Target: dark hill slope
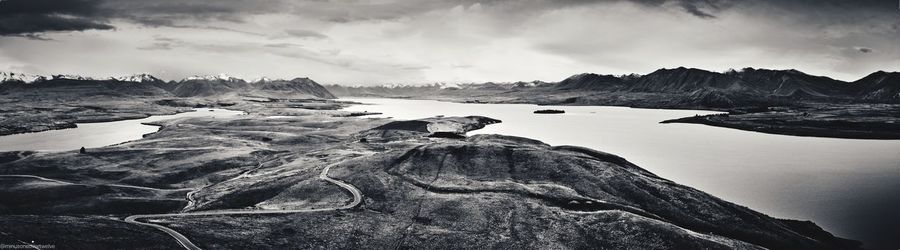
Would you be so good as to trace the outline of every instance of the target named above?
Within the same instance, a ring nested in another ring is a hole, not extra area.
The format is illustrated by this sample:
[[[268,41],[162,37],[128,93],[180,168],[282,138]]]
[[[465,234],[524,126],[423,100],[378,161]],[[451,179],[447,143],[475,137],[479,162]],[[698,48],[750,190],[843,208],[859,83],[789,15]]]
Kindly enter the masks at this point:
[[[367,208],[387,213],[402,214],[424,221],[422,228],[434,227],[461,230],[466,225],[507,225],[511,223],[505,207],[529,207],[519,215],[519,221],[547,221],[550,225],[524,223],[519,239],[530,239],[539,235],[550,235],[560,242],[525,241],[524,246],[550,246],[566,241],[565,231],[580,235],[572,245],[588,247],[593,242],[606,246],[628,246],[632,244],[647,248],[748,247],[744,242],[772,249],[841,249],[854,247],[856,243],[827,236],[804,235],[789,224],[754,211],[722,200],[698,190],[663,179],[617,156],[579,147],[553,147],[530,139],[492,135],[478,135],[465,140],[448,140],[352,161],[335,170],[333,175],[358,186],[371,200]],[[621,219],[634,222],[633,227],[621,228],[607,224],[593,224],[588,221],[611,221]],[[563,221],[581,221],[567,227],[557,224]],[[636,235],[634,239],[617,239],[617,235]],[[549,229],[556,226],[564,229],[559,231]],[[419,203],[419,208],[409,205]]]
[[[6,94],[16,94],[36,91],[45,96],[70,97],[107,96],[113,97],[136,96],[165,96],[172,95],[167,91],[158,87],[154,84],[150,84],[112,80],[87,80],[69,79],[57,78],[32,83],[14,82],[8,82],[0,85],[0,90],[4,90]]]
[[[180,97],[203,97],[236,94],[241,90],[245,89],[250,85],[243,80],[237,79],[189,79],[179,82],[172,91],[173,94]]]
[[[248,89],[252,94],[263,95],[270,95],[302,98],[321,98],[332,99],[337,98],[325,88],[316,82],[308,78],[297,78],[290,80],[263,80],[249,84]]]
[[[778,96],[786,96],[795,95],[799,92],[812,96],[823,97],[849,95],[849,84],[845,82],[826,77],[809,75],[796,70],[773,70],[746,68],[739,72],[730,72],[725,74],[729,75],[733,75],[750,85],[745,88],[751,89]]]
[[[735,77],[714,72],[690,68],[690,69],[681,67],[674,69],[661,69],[649,74],[636,79],[629,89],[629,91],[636,92],[656,92],[679,93],[686,93],[713,88],[718,89],[739,89],[745,86],[744,82]]]
[[[766,96],[788,96],[795,95],[799,92],[806,95],[820,97],[842,97],[851,95],[850,84],[845,82],[825,77],[809,75],[796,70],[774,70],[746,68],[740,71],[731,71],[724,73],[713,72],[699,69],[681,67],[672,69],[661,69],[644,76],[637,76],[626,78],[621,78],[609,75],[583,74],[572,76],[558,83],[555,89],[566,90],[593,90],[597,91],[624,90],[631,92],[694,93],[692,92],[715,90]]]
[[[585,73],[583,74],[575,75],[565,79],[557,84],[556,83],[555,89],[562,90],[591,90],[595,91],[600,90],[615,90],[624,87],[625,80],[621,78],[611,75],[602,75],[590,73]]]
[[[890,72],[878,71],[852,83],[852,87],[856,94],[861,97],[867,99],[885,100],[900,101],[900,72]]]

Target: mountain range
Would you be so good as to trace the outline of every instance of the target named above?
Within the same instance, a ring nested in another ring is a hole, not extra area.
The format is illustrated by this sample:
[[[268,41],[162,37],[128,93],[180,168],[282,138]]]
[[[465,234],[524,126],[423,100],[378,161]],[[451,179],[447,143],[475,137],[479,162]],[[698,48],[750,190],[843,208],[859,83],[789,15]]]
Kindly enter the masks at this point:
[[[739,71],[733,70],[721,73],[691,68],[680,67],[673,69],[661,69],[643,76],[633,75],[619,76],[591,74],[576,75],[559,82],[555,89],[566,90],[592,90],[642,92],[687,93],[706,90],[710,90],[779,97],[858,98],[872,100],[880,100],[887,99],[900,100],[900,72],[890,72],[879,71],[853,82],[846,82],[822,76],[811,75],[795,70],[777,70],[746,68]]]
[[[645,75],[607,75],[591,73],[578,74],[554,83],[538,81],[528,82],[500,83],[438,84],[411,86],[402,85],[355,87],[336,85],[322,86],[309,78],[279,79],[260,78],[249,82],[242,79],[224,75],[190,77],[177,81],[165,81],[148,74],[141,74],[123,77],[99,79],[68,75],[41,76],[0,72],[0,88],[20,87],[25,88],[59,87],[71,90],[76,87],[83,91],[115,95],[173,95],[179,97],[220,97],[233,95],[281,98],[336,98],[335,94],[339,96],[379,96],[386,97],[407,96],[470,96],[475,93],[507,96],[521,99],[532,95],[567,95],[575,98],[603,93],[614,93],[626,95],[637,93],[649,93],[658,98],[668,98],[672,102],[678,102],[677,106],[691,106],[724,108],[755,105],[775,100],[784,101],[811,100],[833,102],[866,102],[893,103],[900,102],[900,72],[878,71],[851,83],[822,76],[811,75],[795,70],[779,70],[747,68],[722,72],[714,72],[700,69],[680,67],[671,69],[660,69]],[[112,89],[112,94],[103,91]],[[145,83],[141,84],[124,84],[120,83]]]
[[[113,77],[102,79],[68,75],[54,75],[49,77],[1,72],[0,77],[0,89],[28,89],[77,93],[92,95],[139,95],[143,96],[166,95],[173,95],[179,97],[211,97],[248,96],[282,98],[319,98],[332,99],[336,97],[316,82],[308,78],[295,78],[290,80],[262,78],[249,82],[242,79],[228,76],[223,74],[214,76],[197,76],[189,77],[179,81],[165,81],[148,74],[140,74],[122,77]]]
[[[536,92],[546,95],[563,94],[576,95],[589,95],[597,93],[646,93],[661,94],[678,99],[683,98],[698,101],[704,99],[716,99],[721,102],[712,104],[721,106],[740,105],[750,99],[824,100],[829,101],[839,100],[875,102],[900,102],[900,72],[892,72],[878,71],[851,83],[822,76],[811,75],[795,70],[776,70],[747,68],[722,72],[714,72],[700,69],[680,67],[672,69],[661,69],[645,75],[632,74],[626,75],[607,75],[591,73],[577,74],[555,83],[533,82],[462,84],[452,87],[442,84],[419,86],[397,86],[351,87],[335,85],[326,86],[339,96],[384,96],[390,94],[397,96],[452,95],[454,91],[478,90],[487,91],[501,90],[503,95],[515,97],[516,92]]]

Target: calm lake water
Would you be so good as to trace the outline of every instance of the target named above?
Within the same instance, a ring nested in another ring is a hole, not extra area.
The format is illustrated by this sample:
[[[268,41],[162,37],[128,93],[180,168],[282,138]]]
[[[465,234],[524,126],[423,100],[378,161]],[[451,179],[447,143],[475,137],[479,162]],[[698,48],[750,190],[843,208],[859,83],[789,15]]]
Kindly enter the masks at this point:
[[[642,109],[595,106],[541,106],[522,104],[464,104],[425,100],[342,98],[375,105],[354,105],[345,110],[383,112],[381,116],[404,120],[431,117],[438,115],[455,116],[479,115],[500,119],[503,123],[492,125],[469,134],[506,134],[537,139],[552,145],[576,145],[616,154],[660,176],[768,214],[775,217],[805,220],[811,220],[836,235],[864,241],[867,247],[878,249],[897,249],[900,245],[900,140],[855,140],[775,135],[692,124],[659,124],[661,120],[714,113],[708,111]],[[565,115],[532,114],[536,109],[565,109]]]
[[[170,115],[151,116],[147,118],[109,122],[93,123],[78,123],[76,128],[29,133],[0,136],[0,151],[38,150],[43,151],[56,151],[77,150],[83,147],[89,148],[106,146],[139,139],[145,134],[152,133],[158,131],[159,126],[146,125],[142,123],[178,118],[195,117],[230,117],[244,114],[244,112],[221,109],[195,109],[194,111]]]

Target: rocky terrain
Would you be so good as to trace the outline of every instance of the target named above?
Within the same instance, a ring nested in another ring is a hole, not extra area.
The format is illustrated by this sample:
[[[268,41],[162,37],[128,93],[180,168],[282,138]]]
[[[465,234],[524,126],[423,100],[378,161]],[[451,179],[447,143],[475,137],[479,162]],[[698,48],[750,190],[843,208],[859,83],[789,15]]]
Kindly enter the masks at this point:
[[[835,237],[810,223],[776,219],[657,176],[617,156],[579,147],[564,146],[554,147],[526,138],[492,135],[464,136],[465,132],[501,121],[483,117],[446,117],[409,121],[334,117],[330,112],[301,114],[289,117],[265,118],[273,114],[255,103],[232,106],[256,108],[258,113],[228,119],[194,118],[160,122],[161,130],[137,141],[79,152],[5,152],[0,155],[0,182],[4,187],[0,201],[0,220],[16,223],[15,230],[2,229],[5,239],[80,248],[120,248],[122,242],[129,242],[128,248],[172,248],[182,243],[147,225],[161,225],[184,237],[190,244],[206,249],[339,248],[604,248],[680,249],[685,248],[729,249],[856,249],[859,243]],[[89,228],[92,234],[78,234],[64,229],[74,226]],[[54,237],[30,235],[34,231],[53,233]],[[461,135],[451,138],[431,136],[440,133]]]
[[[900,72],[877,72],[853,82],[846,82],[825,77],[806,74],[795,70],[774,70],[749,68],[721,73],[683,67],[672,69],[661,69],[646,75],[602,75],[589,73],[576,75],[555,83],[538,82],[496,83],[445,85],[352,87],[331,85],[326,87],[338,96],[414,98],[477,103],[529,103],[543,105],[598,105],[674,109],[697,109],[725,111],[735,114],[757,113],[752,115],[717,117],[715,122],[704,122],[689,118],[669,121],[697,123],[770,133],[829,137],[890,139],[900,106]],[[855,112],[840,112],[841,109]],[[769,112],[777,109],[779,113]]]

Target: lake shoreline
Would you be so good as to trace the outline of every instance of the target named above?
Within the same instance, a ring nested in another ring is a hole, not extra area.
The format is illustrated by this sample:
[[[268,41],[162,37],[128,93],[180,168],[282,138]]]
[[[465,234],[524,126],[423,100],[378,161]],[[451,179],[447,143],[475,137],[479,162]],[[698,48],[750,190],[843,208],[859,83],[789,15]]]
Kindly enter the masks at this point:
[[[664,120],[660,123],[672,123],[701,124],[710,126],[782,135],[820,137],[827,138],[895,140],[900,138],[900,125],[891,122],[897,118],[884,114],[900,109],[900,104],[872,104],[868,103],[850,104],[832,104],[828,103],[779,106],[773,106],[729,108],[721,108],[690,105],[675,105],[653,102],[638,103],[609,101],[579,102],[494,98],[471,100],[461,97],[437,96],[408,96],[396,99],[412,100],[431,100],[471,104],[532,104],[540,107],[549,106],[598,107],[621,107],[647,109],[678,110],[696,110],[726,112],[733,115],[724,118],[720,117],[714,120],[700,119],[693,117],[686,117]],[[798,118],[806,118],[793,123],[789,126],[784,126],[785,117]],[[771,109],[776,109],[783,113],[769,116],[765,115]],[[340,98],[383,98],[385,97],[366,96],[360,97],[348,96]],[[740,119],[745,116],[753,116],[753,123]],[[843,109],[852,109],[859,112],[855,113],[839,112]],[[756,111],[746,112],[754,109],[766,109],[765,112]],[[827,117],[828,120],[815,120],[819,117]],[[861,126],[866,127],[870,130],[859,130]],[[859,120],[868,120],[868,122],[856,122]]]
[[[93,148],[114,145],[140,139],[159,131],[166,124],[165,120],[193,117],[226,116],[247,113],[243,111],[214,108],[195,108],[188,110],[184,110],[173,114],[151,115],[140,118],[133,118],[125,116],[117,116],[109,121],[102,121],[102,119],[96,119],[89,122],[80,122],[71,128],[59,129],[4,135],[0,136],[0,151],[19,151],[24,150],[47,151],[58,151],[75,150],[80,147]],[[117,119],[126,117],[130,119]]]
[[[687,124],[697,124],[748,131],[770,134],[810,137],[871,140],[900,140],[900,130],[893,128],[885,128],[874,126],[873,130],[865,131],[861,131],[857,129],[851,128],[846,125],[837,125],[826,127],[814,126],[816,123],[808,121],[801,121],[792,126],[787,126],[779,125],[784,121],[778,118],[773,118],[768,122],[761,122],[753,120],[749,121],[738,118],[722,118],[711,116],[699,116],[697,117],[686,117],[661,121],[662,124],[678,123]]]
[[[50,112],[37,112],[42,115],[35,117],[27,117],[20,123],[15,125],[9,124],[4,124],[0,125],[0,136],[34,133],[56,130],[78,128],[77,124],[85,124],[109,122],[143,119],[153,116],[164,115],[173,115],[192,111],[192,109],[179,108],[174,110],[170,107],[161,106],[155,107],[151,110],[145,110],[138,112],[120,112],[117,110],[92,110],[88,109],[80,112],[87,112],[87,114],[81,114],[73,115],[68,113]],[[31,108],[26,111],[39,111],[39,109]],[[9,117],[8,119],[13,120],[21,117]]]

